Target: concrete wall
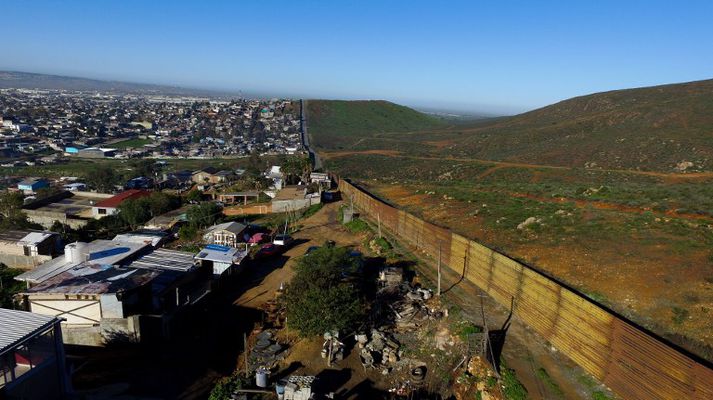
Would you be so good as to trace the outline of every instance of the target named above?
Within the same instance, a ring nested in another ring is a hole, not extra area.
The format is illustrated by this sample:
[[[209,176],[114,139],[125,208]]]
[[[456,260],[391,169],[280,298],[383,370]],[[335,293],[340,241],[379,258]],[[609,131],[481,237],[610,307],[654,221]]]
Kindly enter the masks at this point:
[[[139,320],[139,316],[132,316],[125,318],[103,318],[99,324],[81,326],[62,323],[62,328],[63,340],[65,344],[81,345],[88,346],[102,347],[111,342],[139,342],[141,338]]]
[[[16,268],[30,270],[43,263],[52,259],[52,256],[28,256],[20,255],[4,254],[0,254],[0,263],[4,264],[11,268]],[[23,247],[18,247],[21,249]]]
[[[61,297],[28,296],[30,311],[45,315],[58,316],[67,320],[62,325],[64,326],[94,324],[99,323],[102,317],[100,303],[98,299],[64,299],[62,294]]]
[[[50,229],[53,224],[58,221],[69,226],[73,229],[79,229],[87,225],[87,220],[69,217],[64,213],[60,212],[56,212],[36,210],[29,210],[22,210],[28,217],[29,221],[42,225],[46,229]]]
[[[287,212],[292,211],[301,210],[315,204],[319,204],[321,201],[320,195],[315,197],[308,197],[304,199],[284,200],[272,200],[272,212],[274,213]]]
[[[111,293],[109,294],[103,294],[100,296],[101,312],[103,318],[124,318],[123,303],[117,299],[116,294]]]

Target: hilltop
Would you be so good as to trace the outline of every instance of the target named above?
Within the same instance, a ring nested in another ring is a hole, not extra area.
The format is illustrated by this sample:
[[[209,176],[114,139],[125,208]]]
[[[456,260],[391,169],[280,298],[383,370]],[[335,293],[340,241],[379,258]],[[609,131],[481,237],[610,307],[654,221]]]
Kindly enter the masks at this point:
[[[316,146],[325,149],[336,149],[351,145],[356,139],[375,134],[390,132],[404,132],[436,128],[446,126],[442,119],[424,114],[410,108],[382,100],[358,101],[324,100],[309,100],[307,104],[309,119],[309,131]]]
[[[713,170],[713,79],[687,83],[605,92],[570,99],[536,110],[505,119],[495,124],[472,130],[451,154],[492,160],[563,166],[645,170],[669,172]]]

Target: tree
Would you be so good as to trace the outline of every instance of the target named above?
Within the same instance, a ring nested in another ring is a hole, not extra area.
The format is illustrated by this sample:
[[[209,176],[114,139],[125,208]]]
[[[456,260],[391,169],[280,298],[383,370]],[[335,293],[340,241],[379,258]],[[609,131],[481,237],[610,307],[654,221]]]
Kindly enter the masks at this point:
[[[147,205],[148,202],[144,200],[144,197],[139,199],[133,199],[125,201],[118,206],[120,218],[128,224],[134,229],[147,221],[151,218],[151,212]]]
[[[158,170],[156,163],[152,160],[148,159],[139,159],[132,162],[132,167],[136,176],[153,177]]]
[[[189,191],[187,195],[186,196],[186,200],[190,202],[197,202],[201,201],[202,197],[202,193],[199,190],[195,189],[190,191]]]
[[[86,177],[86,182],[92,187],[99,191],[106,192],[113,191],[114,187],[118,182],[120,177],[116,173],[109,165],[97,165]]]
[[[189,208],[186,214],[189,223],[194,227],[204,227],[212,225],[216,222],[222,213],[220,208],[214,202],[205,202]]]
[[[258,175],[261,173],[264,166],[258,151],[257,150],[253,150],[250,155],[248,161],[248,165],[246,171],[254,175]]]
[[[5,191],[0,196],[0,231],[15,229],[42,229],[42,227],[37,224],[30,222],[27,218],[26,214],[22,212],[23,201],[24,197],[21,193]]]
[[[293,183],[297,180],[301,180],[303,182],[309,181],[309,176],[311,172],[311,162],[308,157],[300,156],[289,156],[281,166],[281,169],[286,178],[289,183]]]
[[[176,196],[160,192],[153,192],[149,197],[143,198],[147,204],[151,213],[151,217],[155,217],[177,208],[181,206],[181,200]]]
[[[15,304],[14,295],[20,292],[26,288],[24,283],[19,281],[14,280],[14,277],[24,272],[23,270],[10,268],[3,264],[0,264],[0,307],[13,309],[16,305]]]
[[[123,202],[119,207],[119,217],[133,228],[145,223],[152,218],[177,208],[180,206],[180,199],[175,196],[170,195],[160,192],[154,192],[149,196],[136,199],[131,199]]]
[[[350,249],[345,247],[332,247],[324,246],[299,259],[295,269],[296,274],[288,285],[283,299],[290,324],[296,328],[302,336],[318,335],[335,329],[345,331],[355,328],[363,317],[366,304],[360,285],[349,278],[358,274],[361,259],[352,255]]]
[[[22,207],[24,203],[24,196],[19,192],[14,192],[4,191],[0,196],[0,214],[6,217],[9,217],[18,212]]]

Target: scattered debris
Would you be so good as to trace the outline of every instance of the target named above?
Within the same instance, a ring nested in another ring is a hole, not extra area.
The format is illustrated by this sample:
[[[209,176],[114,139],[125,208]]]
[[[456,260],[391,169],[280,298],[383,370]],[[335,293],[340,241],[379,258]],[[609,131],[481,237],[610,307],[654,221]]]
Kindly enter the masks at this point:
[[[298,376],[294,375],[289,377],[286,381],[281,381],[276,387],[278,399],[285,400],[308,400],[312,398],[312,386],[315,380],[315,376]]]
[[[403,268],[394,266],[388,266],[381,269],[379,275],[379,283],[383,285],[383,286],[392,287],[400,285],[404,279]]]
[[[256,335],[256,342],[250,352],[250,360],[249,365],[253,371],[257,371],[261,368],[265,368],[271,370],[276,367],[279,362],[284,359],[284,347],[273,339],[274,336],[272,332],[265,330]]]

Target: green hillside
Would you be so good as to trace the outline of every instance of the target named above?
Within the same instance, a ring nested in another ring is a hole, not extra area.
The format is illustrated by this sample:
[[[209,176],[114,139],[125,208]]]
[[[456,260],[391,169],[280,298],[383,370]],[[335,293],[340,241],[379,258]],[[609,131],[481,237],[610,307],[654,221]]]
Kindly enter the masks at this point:
[[[462,142],[451,151],[449,155],[495,160],[578,167],[633,169],[672,172],[686,165],[685,172],[713,170],[713,80],[607,92],[574,98],[506,119],[486,127],[470,130]]]
[[[316,147],[324,149],[338,149],[348,147],[360,138],[378,133],[395,132],[404,132],[442,127],[444,123],[440,119],[421,113],[410,108],[385,101],[343,101],[321,100],[309,100],[307,104],[309,119],[309,131]]]

